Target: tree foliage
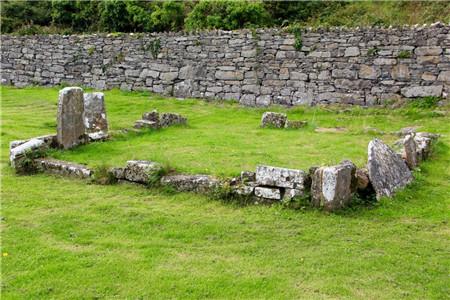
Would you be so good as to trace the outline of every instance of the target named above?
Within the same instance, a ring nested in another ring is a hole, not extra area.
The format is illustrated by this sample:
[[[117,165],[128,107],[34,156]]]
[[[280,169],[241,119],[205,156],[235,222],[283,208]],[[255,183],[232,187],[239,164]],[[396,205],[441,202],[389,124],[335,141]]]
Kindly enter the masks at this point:
[[[1,29],[2,33],[30,34],[43,33],[61,33],[124,32],[152,32],[209,29],[221,29],[230,30],[253,27],[289,26],[295,24],[303,27],[324,25],[329,26],[393,25],[421,23],[430,23],[438,21],[450,22],[450,2],[446,1],[389,1],[385,2],[371,1],[246,1],[143,1],[133,0],[121,1],[117,0],[91,1],[78,0],[74,1],[62,0],[48,1],[2,1]]]

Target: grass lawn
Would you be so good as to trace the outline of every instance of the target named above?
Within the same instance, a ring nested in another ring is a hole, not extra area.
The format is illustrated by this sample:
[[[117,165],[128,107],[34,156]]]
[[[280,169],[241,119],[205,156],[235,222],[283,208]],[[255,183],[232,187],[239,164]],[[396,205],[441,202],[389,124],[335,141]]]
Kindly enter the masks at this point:
[[[346,157],[359,166],[366,164],[368,142],[377,135],[364,134],[365,125],[392,132],[408,125],[422,125],[424,130],[442,134],[434,156],[413,173],[418,181],[395,196],[368,207],[359,206],[331,214],[316,209],[288,210],[279,205],[241,207],[214,201],[204,196],[187,193],[169,195],[157,190],[149,190],[127,185],[100,186],[81,180],[67,179],[49,175],[17,176],[8,165],[8,146],[10,141],[55,133],[58,89],[31,88],[19,89],[2,87],[1,136],[1,211],[2,221],[1,292],[4,299],[71,298],[239,298],[243,299],[266,298],[281,299],[304,298],[383,298],[443,299],[449,296],[449,218],[450,192],[449,118],[425,109],[406,108],[393,110],[352,108],[352,112],[336,114],[337,108],[297,108],[290,110],[276,107],[269,110],[287,113],[289,120],[308,120],[308,127],[297,130],[258,129],[263,109],[241,107],[237,104],[191,100],[181,101],[140,93],[129,93],[115,90],[105,92],[108,120],[112,131],[132,126],[142,113],[152,110],[179,113],[188,118],[188,126],[177,126],[158,131],[114,135],[114,141],[92,144],[69,151],[54,151],[51,156],[89,165],[123,166],[128,159],[146,159],[166,163],[183,172],[235,176],[242,170],[254,170],[258,163],[306,170],[313,165],[338,163]],[[349,128],[346,134],[314,133],[314,127],[339,126]],[[378,136],[390,144],[397,138],[391,135]]]

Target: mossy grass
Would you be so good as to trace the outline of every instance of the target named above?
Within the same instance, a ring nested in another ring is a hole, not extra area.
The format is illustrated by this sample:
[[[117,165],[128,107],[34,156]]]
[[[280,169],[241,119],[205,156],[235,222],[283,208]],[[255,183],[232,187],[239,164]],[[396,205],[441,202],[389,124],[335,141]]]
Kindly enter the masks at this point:
[[[422,125],[424,130],[443,134],[431,159],[422,163],[414,173],[417,181],[390,199],[383,199],[375,205],[360,205],[331,214],[305,205],[296,210],[288,209],[282,204],[270,206],[241,206],[214,201],[210,197],[188,193],[172,193],[161,188],[149,189],[124,184],[104,185],[50,175],[17,176],[8,164],[9,141],[55,133],[55,128],[47,126],[56,119],[57,89],[32,88],[20,89],[2,87],[1,175],[2,299],[51,299],[94,298],[208,298],[221,299],[238,298],[307,299],[311,298],[444,299],[450,294],[448,245],[450,192],[449,120],[447,115],[437,116],[431,114],[435,108],[369,109],[352,108],[351,112],[339,114],[326,108],[295,108],[290,110],[278,107],[270,109],[287,113],[289,119],[308,121],[308,126],[297,131],[261,130],[259,124],[264,109],[244,108],[223,102],[217,103],[192,100],[180,101],[147,94],[110,91],[105,93],[108,119],[113,131],[131,127],[143,112],[156,109],[162,112],[176,112],[188,117],[189,127],[175,127],[76,148],[70,151],[51,153],[62,158],[95,165],[105,161],[112,166],[123,166],[129,159],[148,159],[171,164],[174,168],[192,172],[232,175],[243,169],[253,170],[258,163],[305,168],[314,165],[340,162],[341,158],[349,158],[359,165],[365,164],[368,141],[376,136],[390,143],[398,137],[389,135],[364,135],[365,125],[391,132],[407,125]],[[315,134],[314,126],[327,127],[335,126],[348,127],[349,134]]]

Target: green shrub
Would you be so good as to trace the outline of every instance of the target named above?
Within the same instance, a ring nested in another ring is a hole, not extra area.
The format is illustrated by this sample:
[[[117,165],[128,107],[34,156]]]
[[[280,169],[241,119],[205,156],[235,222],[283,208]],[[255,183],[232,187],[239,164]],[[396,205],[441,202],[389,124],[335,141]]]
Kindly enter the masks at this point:
[[[398,58],[409,58],[411,57],[411,53],[410,51],[406,51],[406,50],[401,52],[395,57]]]
[[[410,101],[410,107],[415,108],[423,109],[426,108],[431,108],[436,107],[437,102],[440,100],[441,100],[441,98],[432,96],[428,96],[430,97],[425,97],[421,99],[420,98],[416,98],[416,99]]]

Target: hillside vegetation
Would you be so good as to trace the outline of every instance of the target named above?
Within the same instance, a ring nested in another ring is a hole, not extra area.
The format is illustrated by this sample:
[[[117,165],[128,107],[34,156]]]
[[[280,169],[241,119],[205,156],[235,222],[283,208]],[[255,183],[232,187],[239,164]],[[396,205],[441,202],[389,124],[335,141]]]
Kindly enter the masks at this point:
[[[122,1],[27,1],[2,1],[2,33],[12,33],[21,35],[34,34],[49,34],[53,33],[74,34],[100,32],[154,32],[188,30],[219,29],[230,30],[253,27],[283,27],[295,24],[303,27],[334,26],[381,26],[430,23],[438,21],[450,23],[450,1],[360,1],[354,2],[342,1],[272,1],[265,2],[259,1],[164,1],[160,2]]]

